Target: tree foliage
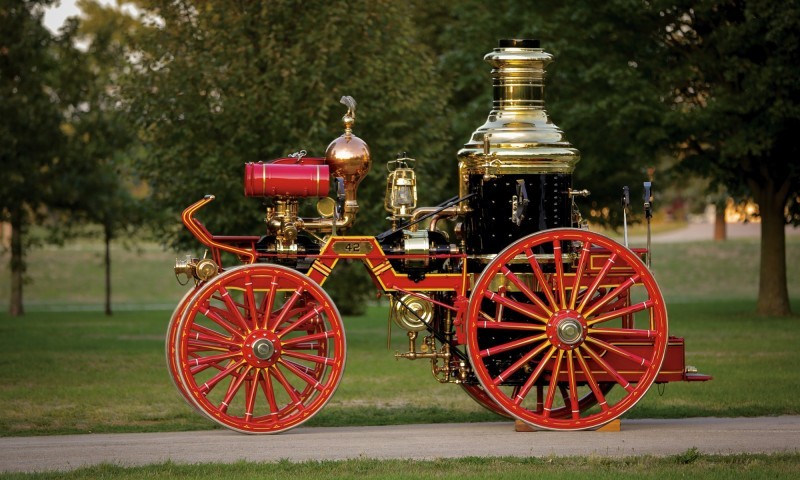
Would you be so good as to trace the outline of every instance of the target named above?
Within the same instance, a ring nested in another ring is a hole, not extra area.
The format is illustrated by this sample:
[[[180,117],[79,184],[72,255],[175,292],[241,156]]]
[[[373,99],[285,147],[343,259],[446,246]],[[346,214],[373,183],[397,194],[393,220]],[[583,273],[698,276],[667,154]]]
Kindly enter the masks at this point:
[[[183,229],[177,229],[177,212],[209,193],[218,199],[200,214],[210,231],[228,234],[258,234],[264,232],[262,202],[242,196],[243,165],[247,162],[278,158],[303,149],[311,156],[323,156],[327,144],[343,132],[341,117],[345,111],[338,99],[350,94],[359,102],[354,133],[369,142],[374,168],[359,190],[360,213],[355,232],[375,232],[387,228],[382,198],[385,179],[384,163],[403,150],[421,159],[422,194],[424,200],[438,202],[441,165],[455,169],[454,151],[446,155],[445,100],[431,52],[419,39],[409,6],[390,1],[297,1],[246,2],[242,1],[140,2],[154,19],[136,41],[140,58],[125,90],[151,153],[141,165],[152,187],[156,208],[167,213],[161,231],[162,239],[173,245],[186,245]]]
[[[596,223],[619,225],[621,210],[617,203],[623,185],[637,186],[654,176],[657,186],[671,182],[673,187],[686,184],[688,175],[712,179],[712,191],[722,187],[739,198],[752,198],[759,204],[762,223],[761,274],[758,312],[783,315],[789,312],[786,278],[784,223],[800,223],[800,179],[797,144],[792,138],[800,120],[800,85],[796,80],[800,63],[800,5],[796,2],[772,2],[765,0],[673,1],[612,0],[605,2],[541,1],[533,8],[520,2],[489,3],[473,0],[457,2],[419,2],[427,15],[433,12],[445,27],[426,33],[442,56],[440,65],[453,88],[453,130],[456,137],[466,139],[489,105],[488,72],[478,59],[498,37],[540,38],[544,48],[557,58],[548,71],[546,103],[549,114],[583,155],[575,173],[575,185],[592,190],[589,218]]]
[[[41,24],[43,8],[53,2],[28,0],[1,0],[0,6],[0,83],[0,169],[3,179],[0,183],[0,218],[12,225],[10,266],[12,291],[10,298],[9,313],[14,316],[23,314],[23,284],[25,268],[25,250],[29,243],[26,233],[31,223],[42,221],[45,206],[54,198],[54,185],[63,169],[60,160],[65,141],[61,129],[63,107],[71,100],[65,77],[70,77],[64,69],[64,57],[69,56],[72,49],[69,30],[55,39]]]
[[[681,127],[678,140],[687,170],[709,176],[733,193],[752,198],[758,204],[761,223],[761,253],[758,312],[770,315],[788,315],[790,311],[786,277],[785,223],[798,224],[797,200],[800,195],[800,148],[794,137],[800,126],[800,84],[796,80],[800,72],[800,4],[796,2],[773,2],[758,0],[722,0],[702,2],[684,2],[667,42],[675,68],[667,77],[675,89],[673,122]]]
[[[68,110],[65,128],[68,140],[64,163],[69,164],[59,183],[61,189],[52,207],[69,211],[69,221],[63,223],[68,230],[87,223],[101,226],[105,245],[106,296],[105,301],[105,313],[111,315],[111,241],[120,236],[126,237],[135,233],[136,228],[144,223],[147,217],[145,205],[131,193],[138,181],[131,160],[138,152],[134,123],[119,98],[118,80],[127,67],[128,38],[140,25],[136,20],[111,7],[104,7],[91,0],[79,2],[85,17],[79,22],[75,39],[86,44],[85,50],[77,51],[73,64],[81,79],[74,83],[80,86],[80,104]]]

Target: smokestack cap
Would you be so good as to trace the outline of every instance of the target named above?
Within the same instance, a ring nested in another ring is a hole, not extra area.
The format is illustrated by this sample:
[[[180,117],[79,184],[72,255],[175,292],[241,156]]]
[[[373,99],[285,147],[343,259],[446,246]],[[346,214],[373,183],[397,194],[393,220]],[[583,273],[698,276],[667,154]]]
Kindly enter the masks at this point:
[[[499,42],[499,48],[540,48],[540,41],[537,39],[500,39]]]

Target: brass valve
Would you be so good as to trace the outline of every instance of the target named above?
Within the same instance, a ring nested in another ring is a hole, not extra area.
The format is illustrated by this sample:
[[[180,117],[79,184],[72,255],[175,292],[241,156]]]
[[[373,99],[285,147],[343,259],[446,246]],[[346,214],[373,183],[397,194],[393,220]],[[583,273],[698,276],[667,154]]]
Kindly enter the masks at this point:
[[[186,285],[190,280],[194,279],[195,283],[204,282],[209,280],[219,273],[219,268],[214,260],[207,258],[200,259],[194,258],[189,254],[183,259],[176,259],[176,263],[174,267],[174,271],[177,280],[180,285]],[[181,276],[186,278],[182,281]]]

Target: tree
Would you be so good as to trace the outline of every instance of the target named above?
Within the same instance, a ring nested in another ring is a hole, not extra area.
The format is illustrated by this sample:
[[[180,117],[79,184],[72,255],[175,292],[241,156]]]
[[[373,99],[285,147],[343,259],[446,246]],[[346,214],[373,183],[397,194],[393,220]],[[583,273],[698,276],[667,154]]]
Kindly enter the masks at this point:
[[[786,222],[798,224],[795,207],[800,196],[800,148],[795,138],[800,124],[800,85],[796,80],[800,72],[800,5],[796,2],[773,2],[757,0],[725,0],[705,2],[684,2],[667,42],[676,68],[669,76],[675,86],[675,123],[684,127],[681,144],[685,146],[685,162],[692,170],[714,177],[730,191],[753,198],[758,205],[761,221],[761,240],[759,286],[757,312],[766,315],[787,315],[791,314],[786,277],[785,229]]]
[[[130,193],[137,179],[131,167],[132,157],[136,151],[134,126],[127,112],[122,108],[116,83],[127,66],[127,37],[140,25],[134,19],[111,7],[103,7],[91,0],[78,3],[86,17],[80,23],[76,38],[86,44],[86,52],[77,52],[81,60],[72,63],[81,79],[80,107],[69,110],[67,134],[69,147],[65,156],[65,173],[60,180],[61,190],[53,207],[69,211],[71,221],[67,225],[73,227],[80,223],[98,224],[102,227],[105,250],[105,313],[111,316],[111,241],[122,234],[131,235],[146,219],[144,204]]]
[[[154,20],[138,39],[136,49],[140,54],[125,92],[152,154],[140,164],[152,188],[155,209],[168,213],[158,233],[170,245],[188,245],[186,233],[178,226],[176,213],[209,192],[218,197],[201,215],[211,231],[242,234],[263,233],[261,201],[242,197],[242,175],[244,162],[274,159],[305,148],[311,156],[322,156],[328,143],[342,133],[340,96],[353,95],[359,104],[354,133],[370,143],[374,167],[359,189],[360,214],[354,232],[378,232],[388,227],[382,205],[386,171],[380,166],[403,150],[420,159],[421,201],[441,201],[435,195],[444,176],[439,174],[442,165],[455,172],[455,151],[446,156],[445,107],[447,93],[435,72],[432,51],[419,41],[410,6],[390,1],[296,1],[246,2],[197,0],[180,2],[141,1],[142,10]],[[353,297],[353,289],[347,285],[345,295]]]
[[[12,227],[10,266],[11,276],[11,290],[9,313],[14,317],[24,313],[23,300],[26,236],[29,225],[42,219],[42,208],[48,202],[64,139],[60,128],[62,117],[62,103],[58,54],[71,48],[67,34],[55,39],[43,26],[41,20],[43,8],[54,2],[29,0],[1,0],[0,5],[0,31],[4,32],[0,40],[0,97],[4,99],[0,104],[0,169],[3,173],[3,180],[0,184],[0,214]]]
[[[574,175],[575,185],[592,190],[590,218],[596,223],[619,224],[618,201],[621,185],[638,185],[654,170],[659,182],[670,174],[684,177],[688,172],[714,179],[736,198],[752,197],[760,207],[762,234],[758,313],[784,315],[790,312],[787,292],[784,223],[800,223],[800,171],[797,142],[791,141],[800,121],[798,71],[800,67],[800,7],[797,2],[770,2],[765,0],[681,1],[610,0],[606,2],[538,1],[535,9],[517,2],[502,2],[491,9],[478,0],[466,0],[452,4],[447,12],[452,20],[431,37],[445,64],[471,65],[466,74],[447,77],[454,83],[453,109],[476,118],[472,127],[463,128],[462,116],[454,115],[454,130],[461,139],[480,121],[477,104],[488,105],[484,79],[475,74],[481,67],[473,62],[489,46],[475,47],[494,38],[531,36],[541,39],[543,47],[557,58],[548,71],[546,94],[548,113],[583,155]],[[441,18],[447,18],[439,1],[423,3]],[[668,168],[680,159],[679,169]]]

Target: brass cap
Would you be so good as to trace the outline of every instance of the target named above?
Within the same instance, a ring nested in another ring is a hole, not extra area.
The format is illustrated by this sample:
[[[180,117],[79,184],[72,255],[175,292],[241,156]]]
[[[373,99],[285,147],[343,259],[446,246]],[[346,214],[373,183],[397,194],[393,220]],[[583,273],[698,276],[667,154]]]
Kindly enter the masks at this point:
[[[358,184],[368,172],[371,166],[371,157],[369,149],[366,143],[358,137],[352,134],[350,135],[343,135],[332,141],[326,149],[325,160],[330,167],[332,175],[336,177],[343,177],[347,183]]]

